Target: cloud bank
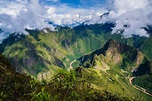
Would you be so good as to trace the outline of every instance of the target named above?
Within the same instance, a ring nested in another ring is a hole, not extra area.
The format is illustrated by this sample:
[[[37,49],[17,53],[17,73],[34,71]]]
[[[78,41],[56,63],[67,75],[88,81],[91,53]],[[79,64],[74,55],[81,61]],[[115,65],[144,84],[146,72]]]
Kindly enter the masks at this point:
[[[4,32],[8,32],[12,33],[15,32],[27,34],[27,33],[25,30],[25,28],[30,29],[38,29],[49,28],[52,30],[54,29],[53,25],[63,25],[65,26],[72,25],[74,26],[87,20],[89,20],[96,16],[99,16],[104,13],[104,10],[98,8],[92,9],[93,8],[88,9],[80,8],[75,8],[62,3],[61,3],[57,5],[45,5],[38,0],[16,0],[11,2],[6,0],[7,1],[0,1],[1,8],[0,15],[0,27]],[[47,2],[58,2],[58,0],[50,0]],[[52,25],[47,22],[51,22],[54,24]]]
[[[17,32],[26,34],[25,29],[25,28],[32,29],[39,28],[37,29],[42,29],[48,27],[52,29],[53,29],[52,25],[50,25],[43,21],[45,20],[46,9],[39,4],[38,0],[32,0],[28,3],[12,2],[8,3],[10,4],[4,5],[6,6],[2,9],[4,10],[0,12],[1,13],[0,16],[0,27],[3,31],[8,32],[6,31],[11,32]]]
[[[100,17],[99,16],[106,12],[106,10],[102,9],[94,9],[96,10],[91,9],[77,8],[78,9],[70,7],[66,5],[61,5],[58,9],[55,7],[49,7],[47,12],[48,16],[47,14],[48,18],[48,21],[50,21],[58,25],[66,25],[79,24],[89,20],[93,19],[97,20],[98,19],[94,19],[97,17],[99,19]]]
[[[60,0],[47,0],[48,4],[43,2],[45,0],[12,0],[10,3],[10,0],[0,0],[0,29],[4,30],[3,31],[0,35],[0,40],[6,35],[4,32],[8,32],[12,33],[16,32],[21,33],[28,34],[25,30],[25,28],[30,29],[36,29],[51,28],[49,29],[54,30],[54,25],[71,26],[75,26],[87,21],[86,25],[87,24],[104,23],[110,21],[116,23],[116,25],[113,29],[112,33],[118,33],[120,29],[125,31],[123,33],[124,37],[130,37],[134,34],[142,36],[148,36],[147,32],[142,28],[148,25],[152,25],[152,5],[151,7],[152,1],[150,0],[107,0],[103,6],[103,1],[106,1],[104,0],[96,0],[98,1],[93,0],[89,0],[88,2],[92,2],[93,3],[91,4],[87,3],[87,5],[91,5],[88,7],[82,7],[82,5],[86,4],[85,2],[87,2],[87,0],[80,0],[81,6],[74,7],[75,6],[69,6],[68,4],[60,2]],[[106,13],[109,12],[109,14],[104,16],[101,18],[100,16],[105,13]],[[92,5],[94,2],[94,6]],[[48,23],[50,22],[51,24]]]
[[[110,21],[112,21],[116,23],[116,27],[113,28],[113,33],[119,32],[117,31],[121,29],[125,31],[123,33],[124,37],[131,37],[133,34],[141,36],[145,36],[147,37],[149,36],[145,30],[144,31],[143,27],[147,27],[147,25],[152,25],[152,21],[151,23],[152,17],[152,5],[151,7],[152,1],[150,0],[113,0],[111,3],[112,6],[109,12],[109,15],[102,19],[101,22]],[[127,24],[127,28],[126,26]]]

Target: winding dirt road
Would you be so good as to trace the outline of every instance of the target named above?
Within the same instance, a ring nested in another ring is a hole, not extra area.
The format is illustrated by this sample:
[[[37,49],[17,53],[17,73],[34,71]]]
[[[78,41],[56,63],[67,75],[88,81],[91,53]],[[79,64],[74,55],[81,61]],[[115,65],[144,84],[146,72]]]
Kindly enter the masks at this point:
[[[129,77],[129,81],[130,83],[133,87],[134,88],[150,96],[152,96],[152,94],[151,94],[147,92],[146,93],[146,89],[141,89],[133,85],[132,82],[135,77],[131,77],[130,79]]]
[[[68,71],[72,70],[73,69],[72,65],[75,61],[76,63],[76,59],[71,62],[70,63],[70,68],[69,66]]]

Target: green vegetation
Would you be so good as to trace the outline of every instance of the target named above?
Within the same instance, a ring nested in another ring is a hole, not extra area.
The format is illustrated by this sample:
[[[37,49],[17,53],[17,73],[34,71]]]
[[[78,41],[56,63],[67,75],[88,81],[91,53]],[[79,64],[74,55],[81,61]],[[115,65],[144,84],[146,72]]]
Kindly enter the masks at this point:
[[[133,76],[137,77],[134,79],[133,80],[133,84],[137,86],[138,88],[143,89],[152,94],[152,63],[147,61],[147,62],[141,64],[138,69],[133,72]]]
[[[29,95],[31,94],[35,91],[36,92],[39,88],[37,84],[37,87],[38,88],[34,87],[36,84],[34,79],[33,78],[32,80],[30,76],[23,75],[25,74],[20,74],[15,72],[12,67],[7,60],[0,55],[0,100],[6,100],[4,101],[13,100],[23,100],[25,99],[30,100],[32,97]]]
[[[152,41],[152,36],[150,36],[147,40],[146,39],[140,48],[146,56],[150,59],[152,59],[152,43],[151,45]]]
[[[111,38],[117,40],[126,44],[140,46],[136,43],[143,39],[144,38],[137,37],[125,39],[119,34],[111,34],[111,29],[114,25],[111,23],[107,23],[105,24],[85,25],[74,27],[76,28],[60,27],[55,28],[59,31],[51,31],[48,29],[46,29],[48,33],[43,32],[45,31],[39,30],[27,30],[29,33],[29,35],[24,35],[12,34],[1,43],[0,48],[0,52],[7,58],[8,58],[15,68],[15,70],[21,73],[26,73],[31,75],[35,77],[39,74],[48,70],[52,71],[52,75],[57,72],[59,68],[63,68],[67,69],[69,66],[70,62],[80,57],[89,52],[91,52],[100,48]]]
[[[121,34],[111,34],[111,29],[114,25],[110,23],[104,24],[84,25],[73,28],[63,27],[59,27],[55,28],[59,31],[51,31],[48,29],[46,29],[48,33],[46,33],[42,30],[27,30],[29,33],[29,35],[24,35],[12,34],[7,38],[0,44],[0,51],[7,59],[8,57],[9,62],[1,56],[0,63],[0,99],[7,100],[38,101],[59,101],[61,100],[66,101],[70,100],[79,101],[96,101],[100,100],[107,101],[122,101],[134,100],[151,101],[152,99],[151,97],[133,88],[129,81],[129,77],[134,76],[138,76],[133,80],[133,84],[141,87],[145,89],[149,92],[151,92],[151,69],[151,64],[150,60],[152,55],[150,45],[151,47],[151,38],[146,38],[138,36],[134,36],[131,38],[123,38]],[[72,64],[73,69],[69,72],[67,72],[67,68],[69,68],[71,62],[76,59],[78,60]],[[132,75],[133,70],[138,71]],[[9,64],[10,61],[15,69]],[[27,74],[32,75],[27,77]],[[142,49],[142,52],[138,51]],[[16,73],[16,71],[20,73]],[[115,40],[108,40],[113,39]]]
[[[135,98],[141,95],[140,94],[140,93],[133,88],[131,86],[128,82],[128,80],[125,75],[118,72],[119,68],[117,69],[113,69],[107,72],[91,68],[85,69],[87,68],[78,67],[76,68],[72,71],[68,72],[62,69],[59,70],[57,74],[52,77],[49,81],[42,80],[41,82],[34,79],[24,74],[20,74],[15,72],[12,68],[8,61],[1,56],[0,61],[1,66],[0,71],[1,71],[0,78],[0,99],[3,100],[9,100],[36,101],[60,101],[58,100],[67,101],[72,101],[70,100],[79,101],[110,101],[127,101],[138,100],[136,101],[140,100]],[[151,98],[143,94],[144,95],[139,98],[145,100],[151,100]]]
[[[152,93],[152,75],[149,75],[148,74],[141,76],[137,77],[133,80],[133,84],[138,85],[138,86],[143,88],[147,90],[147,92]]]
[[[119,97],[118,95],[114,95],[108,92],[104,91],[102,92],[92,88],[85,78],[80,77],[78,78],[75,73],[74,71],[68,72],[64,71],[66,70],[61,70],[48,82],[45,81],[39,82],[33,79],[29,76],[22,74],[16,73],[14,70],[13,71],[11,66],[8,61],[1,56],[0,57],[0,100],[14,101],[18,100],[25,101],[60,101],[58,100],[67,101],[72,101],[70,100],[78,101],[76,100],[82,101],[86,101],[84,100],[90,101],[94,100],[99,101],[97,100],[112,101],[116,100],[118,101],[127,100],[127,101],[131,100],[125,97]]]
[[[151,73],[152,68],[151,63],[145,56],[143,56],[145,55],[135,48],[132,47],[124,44],[122,44],[114,40],[109,40],[102,48],[79,58],[80,64],[81,66],[89,69],[90,70],[94,70],[98,72],[98,76],[102,78],[104,78],[103,80],[101,79],[95,80],[95,82],[99,81],[100,83],[95,83],[95,85],[98,85],[102,82],[109,81],[105,80],[106,77],[110,82],[108,84],[108,89],[114,93],[123,93],[123,91],[127,91],[124,93],[129,95],[126,96],[132,95],[134,91],[132,90],[134,89],[128,89],[129,77],[131,77],[133,72],[133,77],[134,76],[141,76],[141,77],[137,77],[133,83],[139,86],[144,87],[148,92],[150,88],[151,90],[151,81],[152,83],[150,76],[142,77],[142,76],[147,73]],[[91,75],[93,75],[93,77],[97,77],[95,75],[91,74],[93,72],[89,71],[91,72],[86,74]],[[104,87],[105,89],[105,87],[102,83],[102,87]],[[103,73],[105,74],[106,72],[106,75],[103,75]],[[146,87],[146,84],[150,84],[148,85]],[[132,72],[136,69],[136,71]],[[147,100],[150,98],[146,99]]]
[[[115,67],[115,66],[128,71],[129,72],[133,70],[133,69],[138,67],[139,65],[143,63],[143,61],[149,61],[144,58],[146,58],[143,53],[142,53],[137,49],[127,45],[117,42],[119,41],[111,40],[110,40],[103,46],[104,47],[93,52],[79,58],[80,62],[80,65],[87,68],[92,67],[101,67],[106,69],[108,67],[113,67],[111,66]]]

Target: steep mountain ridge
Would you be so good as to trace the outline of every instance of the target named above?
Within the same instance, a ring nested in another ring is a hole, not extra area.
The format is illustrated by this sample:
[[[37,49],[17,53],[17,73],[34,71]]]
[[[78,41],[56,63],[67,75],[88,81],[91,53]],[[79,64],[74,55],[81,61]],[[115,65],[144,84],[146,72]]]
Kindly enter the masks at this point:
[[[138,48],[145,42],[146,38],[144,37],[134,36],[131,38],[123,38],[121,34],[111,34],[112,28],[115,25],[112,23],[108,23],[104,24],[86,25],[81,25],[73,28],[65,27],[57,27],[56,30],[58,31],[50,31],[49,29],[39,30],[27,30],[29,33],[29,35],[19,35],[15,33],[10,35],[9,37],[4,40],[3,41],[0,45],[0,52],[7,58],[8,58],[15,68],[15,70],[21,73],[27,73],[31,75],[37,76],[40,72],[40,74],[50,70],[49,75],[50,73],[50,76],[57,72],[60,68],[67,68],[70,66],[70,62],[80,57],[89,52],[99,49],[111,38],[118,41],[128,45],[134,46]]]
[[[1,55],[0,56],[0,100],[9,101],[38,101],[36,100],[45,101],[57,101],[61,100],[65,101],[76,100],[80,100],[84,101],[88,100],[89,101],[95,100],[97,101],[99,100],[110,101],[108,100],[113,101],[115,100],[120,101],[124,100],[131,101],[132,98],[127,97],[123,96],[119,96],[110,92],[104,91],[100,91],[94,88],[91,88],[91,86],[89,86],[89,82],[87,81],[84,82],[84,79],[88,80],[86,79],[88,78],[77,77],[74,73],[74,71],[68,72],[62,70],[55,75],[54,76],[51,81],[50,81],[47,83],[46,84],[44,80],[43,82],[39,82],[36,80],[31,78],[31,77],[24,74],[16,73],[13,69],[9,62]]]
[[[133,82],[133,84],[139,88],[140,89],[146,89],[145,91],[152,93],[151,87],[152,83],[151,77],[152,75],[152,62],[140,51],[136,48],[132,47],[128,45],[123,44],[117,41],[110,39],[101,49],[91,52],[93,53],[88,53],[88,54],[83,56],[78,59],[79,63],[80,66],[86,68],[90,69],[94,69],[98,71],[100,71],[100,73],[104,73],[105,72],[110,75],[108,75],[112,80],[113,81],[118,80],[115,78],[122,77],[123,77],[129,80],[130,79],[126,77],[134,77]],[[120,79],[119,82],[122,82]],[[125,83],[127,83],[126,80]]]
[[[72,85],[76,83],[76,88],[73,89],[86,87],[83,94],[87,94],[84,92],[90,92],[86,88],[90,87],[90,88],[100,92],[105,91],[111,92],[112,95],[115,94],[121,95],[122,98],[126,96],[130,99],[135,99],[140,96],[140,92],[132,87],[129,82],[128,76],[132,76],[132,70],[142,71],[142,70],[146,65],[151,66],[146,62],[150,63],[146,56],[136,48],[129,46],[130,44],[133,45],[133,39],[130,38],[125,40],[121,39],[120,35],[112,35],[109,33],[104,33],[91,29],[91,30],[87,27],[83,28],[85,29],[79,30],[77,28],[77,34],[74,29],[68,28],[62,28],[57,31],[53,32],[46,29],[46,31],[33,30],[29,30],[30,34],[26,36],[21,36],[16,34],[12,35],[13,39],[11,43],[11,36],[4,40],[0,47],[1,52],[12,62],[14,66],[16,65],[19,72],[23,73],[27,73],[39,78],[43,81],[47,78],[49,83],[51,79],[51,82],[46,88],[48,87],[49,92],[57,92],[53,85],[54,83],[55,87],[57,83],[62,88],[58,88],[59,92],[54,94],[62,94],[61,90],[66,91],[66,89],[73,92],[69,86],[69,84]],[[73,67],[76,77],[67,72],[66,75],[62,72],[58,77],[58,72],[64,68],[70,67],[70,62],[74,60],[81,56],[80,61],[82,67],[75,68]],[[151,97],[147,96],[147,95],[143,93],[141,99],[145,100],[151,100]],[[36,95],[37,97],[41,94],[46,94],[45,96],[49,95],[43,91]],[[111,40],[109,40],[106,44],[106,40],[111,37],[119,41]],[[146,71],[141,75],[143,76],[147,74],[149,69],[145,69]],[[71,82],[71,77],[75,80],[77,77],[78,81]],[[17,82],[26,80],[19,78],[19,81],[17,79]],[[145,89],[150,89],[151,85],[150,85]],[[101,24],[95,27],[101,27]],[[135,69],[139,67],[143,68],[141,69]],[[146,75],[146,78],[150,77],[148,73],[148,77]],[[79,84],[79,80],[83,80]],[[87,55],[83,56],[82,55],[87,53]],[[65,82],[60,82],[61,79]],[[123,44],[127,42],[128,45]],[[30,82],[28,86],[30,88]],[[140,83],[134,83],[138,85]],[[138,78],[133,79],[137,80]],[[147,82],[150,83],[150,80]],[[140,98],[136,99],[140,100]],[[122,43],[119,42],[122,41]]]
[[[27,36],[23,35],[11,34],[8,38],[4,40],[0,46],[0,52],[4,54],[14,66],[16,70],[23,73],[27,73],[32,75],[36,75],[40,72],[48,71],[50,68],[50,71],[55,72],[60,68],[68,68],[71,61],[72,60],[84,54],[93,50],[98,49],[98,47],[102,47],[105,42],[105,41],[101,35],[96,36],[92,31],[87,29],[87,26],[78,33],[77,31],[81,29],[79,28],[75,30],[74,30],[70,28],[63,28],[61,27],[56,29],[60,31],[53,31],[55,32],[50,31],[47,29],[45,30],[49,33],[45,33],[42,29],[42,31],[36,30],[26,30],[30,33]],[[92,43],[93,40],[96,43]]]
[[[117,65],[121,68],[125,69],[127,66],[127,69],[131,71],[132,69],[137,67],[145,60],[147,60],[143,53],[139,51],[139,50],[128,45],[123,44],[118,42],[118,41],[113,40],[109,40],[103,47],[103,48],[100,49],[95,51],[90,54],[83,56],[80,58],[78,59],[81,61],[81,65],[88,68],[89,67],[91,67],[95,65],[96,64],[98,64],[94,61],[99,59],[98,58],[102,61],[103,61],[108,64],[110,63],[114,66]],[[90,65],[87,64],[88,60],[90,64]]]

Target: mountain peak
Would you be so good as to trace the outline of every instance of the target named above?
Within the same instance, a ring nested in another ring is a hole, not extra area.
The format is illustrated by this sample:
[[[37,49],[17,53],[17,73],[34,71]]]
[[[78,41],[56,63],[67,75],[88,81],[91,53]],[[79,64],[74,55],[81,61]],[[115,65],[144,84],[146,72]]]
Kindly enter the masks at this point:
[[[95,51],[90,54],[83,56],[80,58],[79,59],[81,62],[80,66],[81,65],[88,68],[91,67],[92,67],[96,64],[95,61],[102,60],[99,62],[103,61],[101,62],[109,63],[109,62],[114,65],[120,65],[120,67],[124,67],[128,68],[126,62],[129,64],[136,64],[135,68],[136,67],[138,67],[142,62],[145,58],[144,54],[141,52],[136,48],[132,47],[128,45],[123,44],[115,40],[110,39],[103,47],[104,48],[99,49]],[[130,65],[129,70],[133,68],[134,67]],[[89,65],[87,65],[85,64],[89,63]],[[86,65],[83,65],[84,64]]]
[[[129,53],[133,53],[131,52],[137,53],[140,51],[136,48],[122,43],[112,39],[108,39],[110,40],[104,45],[103,49],[106,50],[111,49],[115,49],[120,53],[127,53],[125,52]]]
[[[110,47],[116,47],[120,45],[122,43],[115,41],[117,40],[110,39],[109,40],[105,45],[105,46]]]

